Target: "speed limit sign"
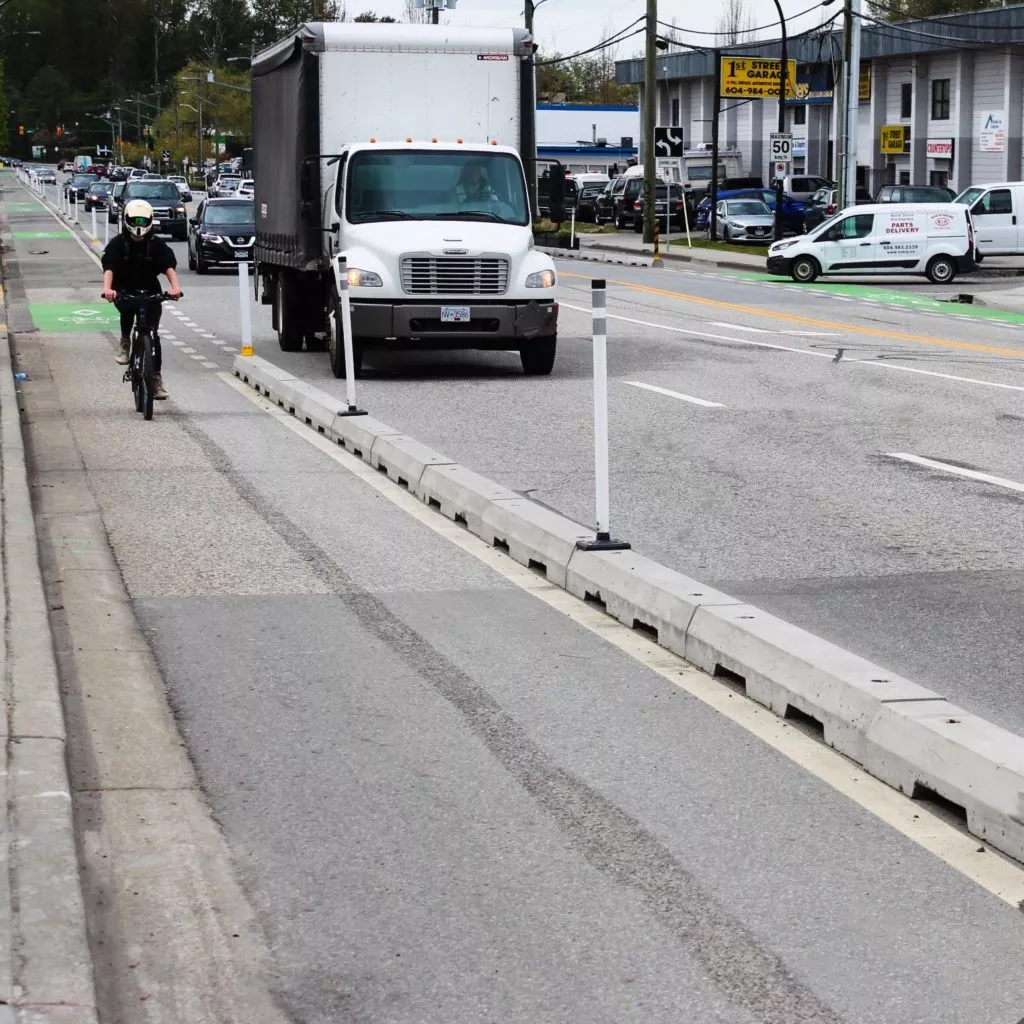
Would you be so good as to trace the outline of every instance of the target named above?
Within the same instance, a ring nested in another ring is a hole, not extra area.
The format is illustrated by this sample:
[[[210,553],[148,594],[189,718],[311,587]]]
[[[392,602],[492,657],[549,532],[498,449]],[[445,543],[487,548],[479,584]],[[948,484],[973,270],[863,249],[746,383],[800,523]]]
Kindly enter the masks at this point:
[[[770,133],[770,156],[772,161],[779,162],[790,163],[792,158],[792,145],[793,137],[791,133],[777,133]]]

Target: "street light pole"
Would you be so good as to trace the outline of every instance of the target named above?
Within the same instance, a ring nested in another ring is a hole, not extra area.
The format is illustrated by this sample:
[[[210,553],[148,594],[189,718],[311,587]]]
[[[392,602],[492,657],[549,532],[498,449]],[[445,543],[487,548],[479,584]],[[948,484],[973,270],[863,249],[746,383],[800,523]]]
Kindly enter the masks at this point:
[[[657,0],[647,0],[645,34],[644,122],[643,126],[644,144],[644,176],[643,241],[647,244],[654,243],[655,229],[656,162],[654,143],[657,107],[656,82],[657,24]]]
[[[785,133],[785,102],[788,61],[786,23],[780,0],[774,0],[779,17],[781,34],[781,60],[778,105],[778,133]],[[774,238],[777,242],[783,238],[783,214],[784,184],[781,176],[777,176],[774,218]]]

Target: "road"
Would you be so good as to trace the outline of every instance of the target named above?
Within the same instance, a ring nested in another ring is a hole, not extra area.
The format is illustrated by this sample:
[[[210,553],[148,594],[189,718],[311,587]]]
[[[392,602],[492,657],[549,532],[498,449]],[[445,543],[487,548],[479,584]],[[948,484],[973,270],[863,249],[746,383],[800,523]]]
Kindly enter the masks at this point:
[[[42,521],[51,534],[80,501],[95,501],[117,569],[103,586],[123,587],[267,950],[266,987],[288,1021],[608,1022],[1016,1022],[1022,1014],[1023,873],[925,807],[893,794],[805,735],[729,694],[482,545],[372,472],[235,386],[226,371],[238,341],[235,280],[182,272],[185,300],[163,327],[169,401],[147,425],[131,409],[90,255],[54,219],[4,178],[11,318],[32,380],[22,385]],[[1013,691],[1014,675],[982,680],[963,670],[1011,641],[1021,624],[989,619],[986,640],[949,595],[985,604],[1009,617],[1016,498],[888,458],[889,450],[959,459],[1011,477],[1014,392],[894,371],[890,365],[1023,386],[1015,356],[892,338],[892,333],[945,336],[1018,352],[1016,332],[848,303],[718,279],[652,273],[615,275],[612,407],[615,530],[646,552],[863,647],[870,642],[931,673],[958,662],[976,706]],[[375,358],[358,397],[378,417],[583,521],[590,520],[588,282],[564,267],[562,352],[551,379],[525,380],[511,354]],[[110,692],[103,660],[89,668],[72,644],[64,651],[68,700],[82,717],[73,739],[73,778],[107,755],[94,702]],[[178,953],[160,929],[132,924],[130,885],[104,957],[131,968]],[[329,388],[325,356],[279,354],[260,310],[256,351]],[[180,1008],[190,976],[185,971],[154,996]],[[630,380],[721,403],[710,408],[633,386]],[[105,998],[122,1006],[128,970],[112,971]],[[88,600],[66,591],[64,615],[88,622]],[[149,725],[137,718],[108,728],[125,745]],[[137,1001],[130,1020],[186,1019]],[[78,807],[116,796],[79,782]],[[88,868],[95,865],[91,819],[85,819]],[[837,331],[793,317],[850,324]]]

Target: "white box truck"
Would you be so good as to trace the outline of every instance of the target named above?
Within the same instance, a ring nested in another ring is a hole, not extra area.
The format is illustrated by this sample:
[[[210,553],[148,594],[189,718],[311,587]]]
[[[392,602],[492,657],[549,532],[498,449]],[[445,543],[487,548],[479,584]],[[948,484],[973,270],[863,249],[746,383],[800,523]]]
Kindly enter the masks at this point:
[[[557,332],[556,272],[551,258],[535,249],[525,175],[519,153],[521,124],[535,113],[529,58],[533,47],[526,30],[362,23],[310,23],[255,57],[252,70],[257,275],[263,302],[272,306],[272,319],[282,350],[328,349],[335,377],[346,373],[339,312],[340,256],[346,260],[357,374],[365,351],[376,348],[459,348],[519,351],[526,374],[550,374],[555,356]]]

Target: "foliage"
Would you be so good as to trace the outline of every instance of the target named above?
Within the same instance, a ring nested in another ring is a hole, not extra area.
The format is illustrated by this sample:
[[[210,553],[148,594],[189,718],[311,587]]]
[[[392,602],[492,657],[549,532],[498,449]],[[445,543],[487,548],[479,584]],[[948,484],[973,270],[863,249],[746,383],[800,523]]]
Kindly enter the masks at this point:
[[[559,60],[560,54],[538,54],[537,83],[538,99],[547,102],[622,105],[635,104],[639,98],[636,86],[619,84],[615,80],[615,60],[610,51],[606,50],[593,56],[579,57],[552,64],[545,61]]]
[[[896,21],[952,14],[1003,6],[1002,0],[884,0],[869,0],[869,7],[873,16],[886,21]]]

